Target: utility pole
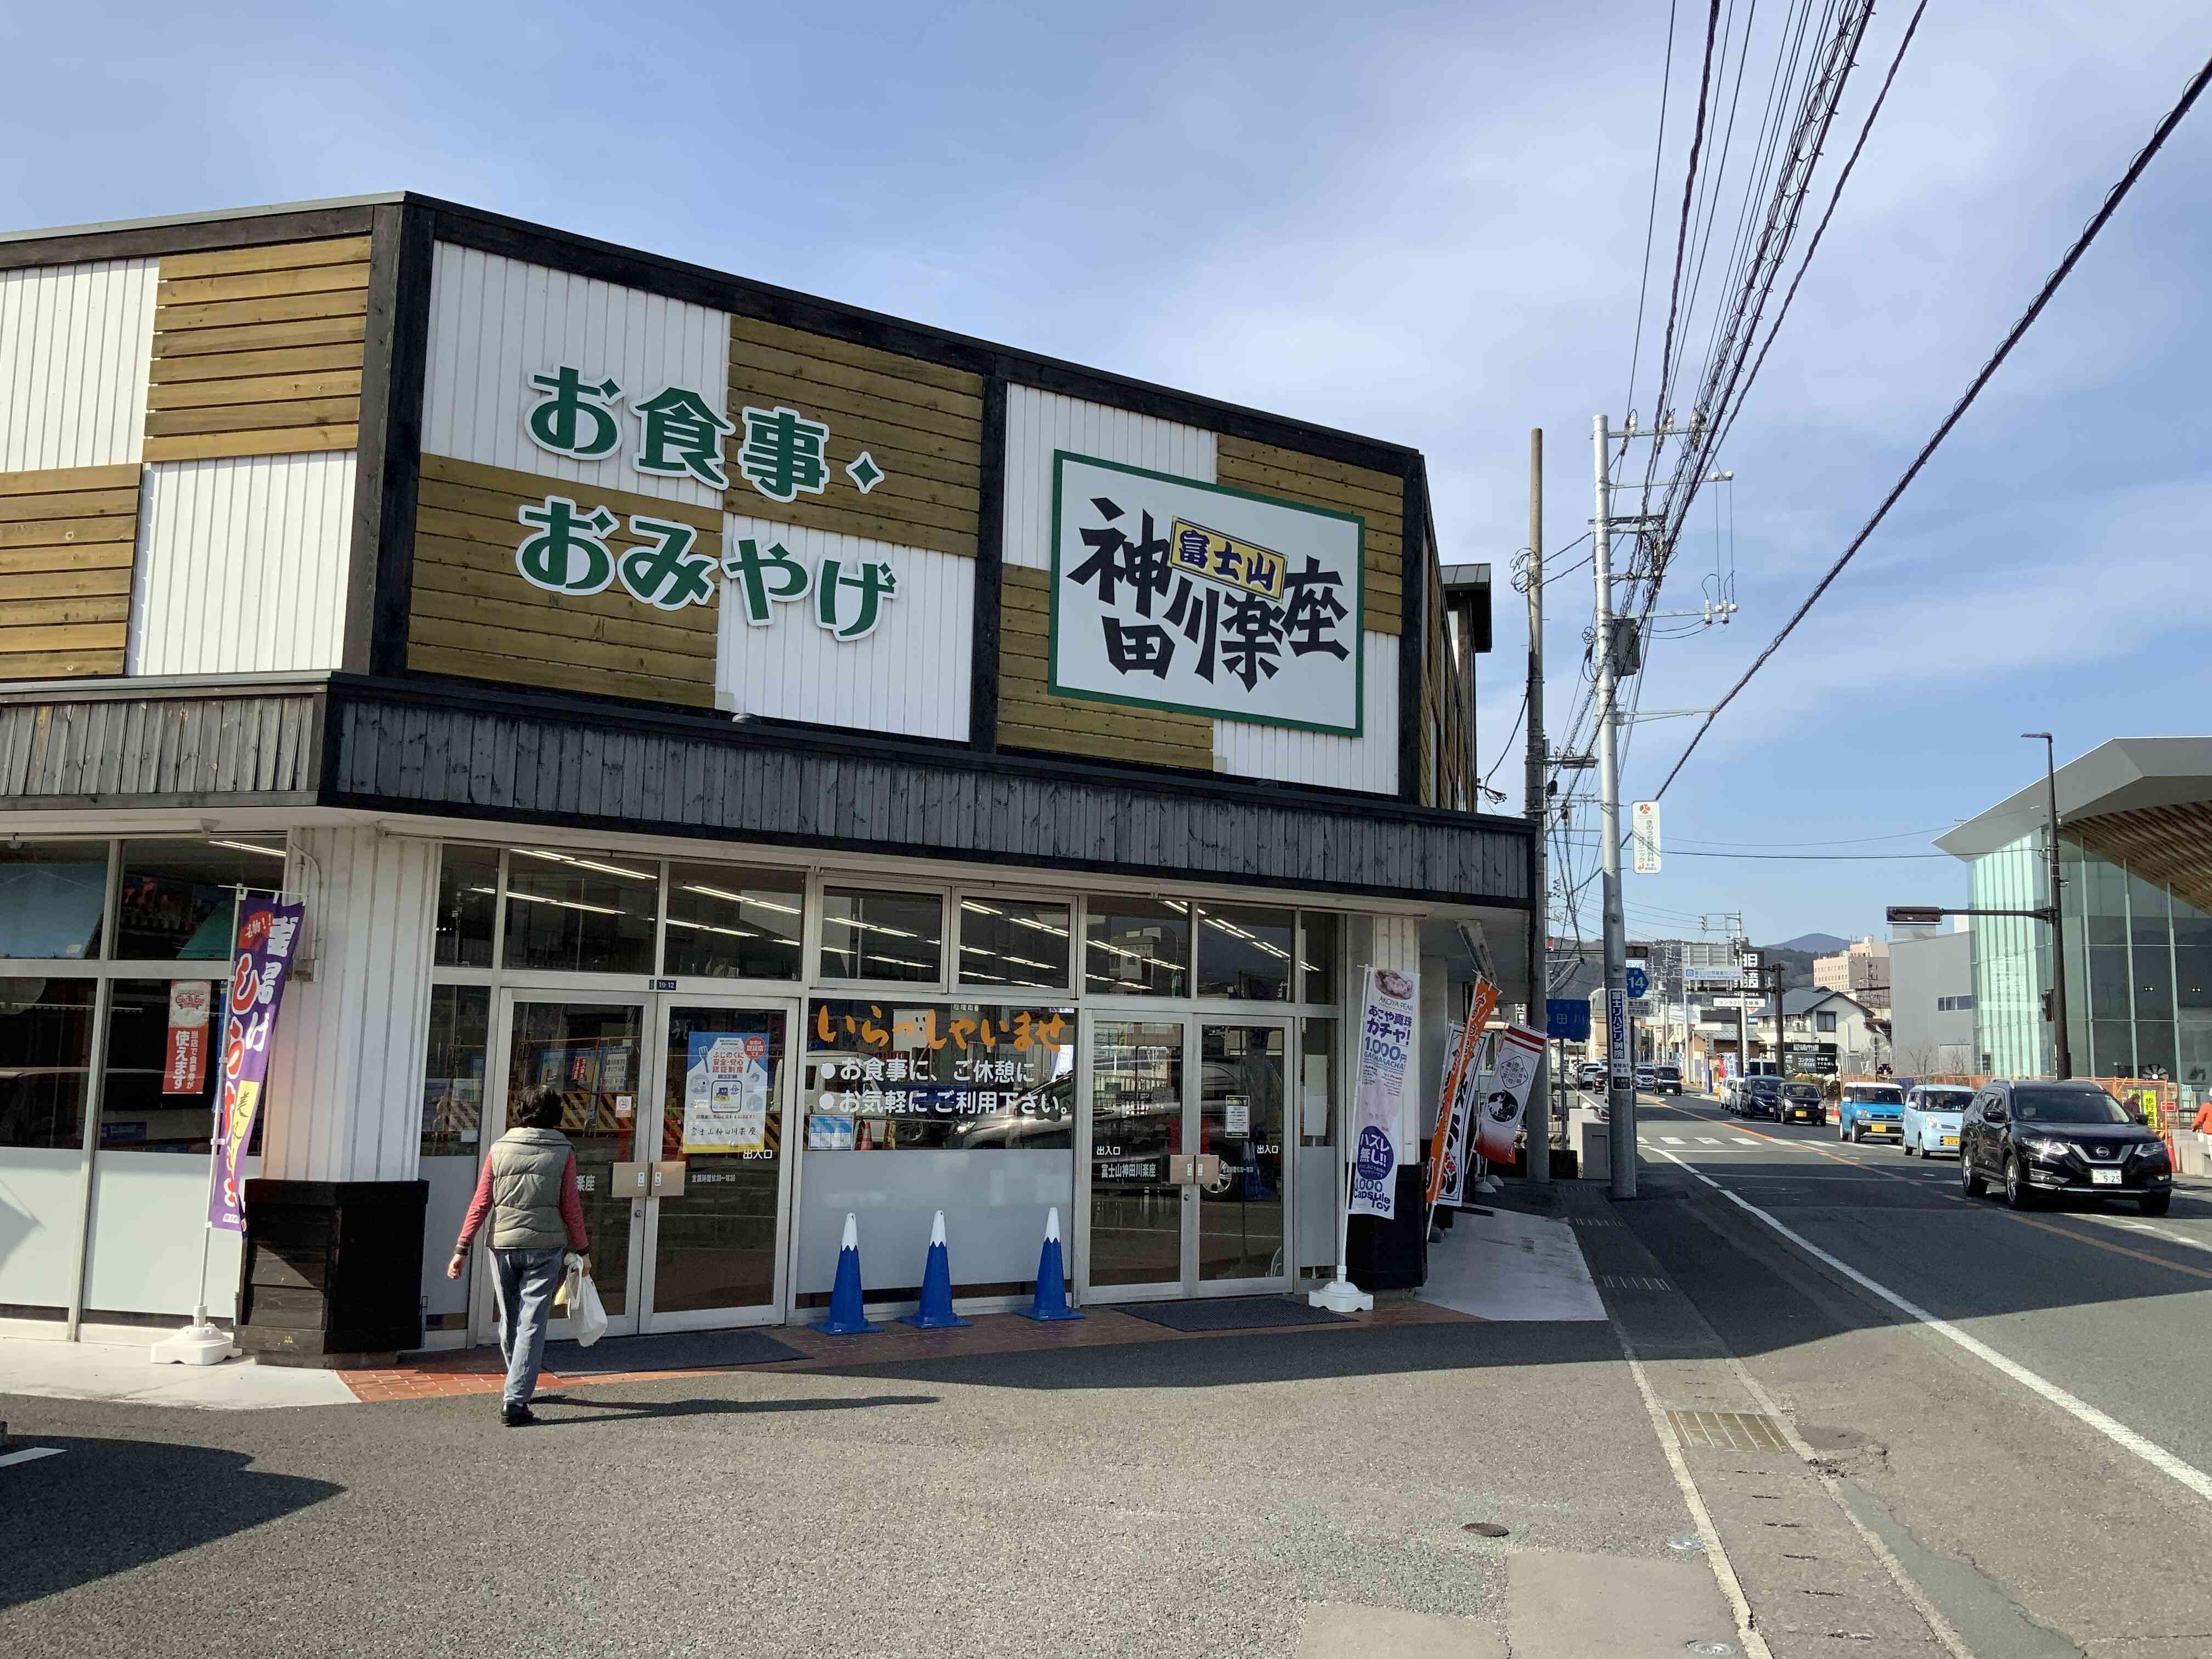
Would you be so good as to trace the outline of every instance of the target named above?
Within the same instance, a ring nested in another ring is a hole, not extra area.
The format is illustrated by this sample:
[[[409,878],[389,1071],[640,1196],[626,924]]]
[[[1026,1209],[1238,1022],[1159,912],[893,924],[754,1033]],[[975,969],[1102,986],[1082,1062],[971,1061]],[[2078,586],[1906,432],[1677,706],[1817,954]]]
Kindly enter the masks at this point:
[[[1616,662],[1611,570],[1609,456],[1613,446],[1606,416],[1594,418],[1595,495],[1592,528],[1595,623],[1595,697],[1599,770],[1599,834],[1601,845],[1604,980],[1608,1032],[1608,1152],[1611,1197],[1621,1200],[1637,1198],[1635,1077],[1626,1018],[1625,920],[1621,876]]]
[[[2047,904],[2051,923],[2054,1075],[2061,1080],[2073,1077],[2068,1018],[2067,988],[2061,890],[2062,887],[2058,810],[2055,781],[2055,752],[2053,734],[2045,732],[2024,733],[2023,738],[2043,740],[2046,749],[2046,776],[2049,818],[2047,845]]]
[[[1549,1060],[1548,895],[1547,756],[1543,715],[1544,532],[1542,502],[1544,433],[1538,428],[1530,434],[1529,554],[1527,569],[1528,618],[1526,809],[1532,832],[1528,975],[1530,994],[1529,1024],[1547,1033],[1545,1054]],[[1552,1080],[1548,1076],[1536,1096],[1542,1104],[1542,1120],[1528,1135],[1523,1169],[1525,1179],[1540,1183],[1550,1182],[1551,1132],[1554,1117]]]

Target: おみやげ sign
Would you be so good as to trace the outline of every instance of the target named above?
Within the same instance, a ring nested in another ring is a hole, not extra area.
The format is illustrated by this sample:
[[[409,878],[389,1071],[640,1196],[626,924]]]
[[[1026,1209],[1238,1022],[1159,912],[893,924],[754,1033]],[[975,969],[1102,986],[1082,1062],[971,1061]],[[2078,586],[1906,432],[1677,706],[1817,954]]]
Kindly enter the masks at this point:
[[[1356,514],[1328,511],[1060,451],[1055,453],[1049,686],[1054,695],[1354,736],[1362,732],[1364,521]]]

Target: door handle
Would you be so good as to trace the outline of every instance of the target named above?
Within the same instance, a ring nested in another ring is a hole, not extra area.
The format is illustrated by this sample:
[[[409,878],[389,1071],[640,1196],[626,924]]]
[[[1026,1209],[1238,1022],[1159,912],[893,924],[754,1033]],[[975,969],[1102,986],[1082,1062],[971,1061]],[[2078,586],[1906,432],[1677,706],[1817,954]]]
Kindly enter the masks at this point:
[[[651,1165],[642,1162],[618,1162],[611,1166],[610,1194],[615,1198],[642,1199],[651,1194]]]
[[[651,1194],[660,1199],[679,1199],[685,1196],[687,1163],[681,1159],[654,1162],[651,1166]]]
[[[1196,1154],[1170,1154],[1166,1159],[1168,1183],[1187,1187],[1196,1182]]]
[[[1221,1158],[1214,1154],[1194,1154],[1195,1166],[1193,1179],[1195,1184],[1211,1188],[1218,1185],[1221,1178]]]

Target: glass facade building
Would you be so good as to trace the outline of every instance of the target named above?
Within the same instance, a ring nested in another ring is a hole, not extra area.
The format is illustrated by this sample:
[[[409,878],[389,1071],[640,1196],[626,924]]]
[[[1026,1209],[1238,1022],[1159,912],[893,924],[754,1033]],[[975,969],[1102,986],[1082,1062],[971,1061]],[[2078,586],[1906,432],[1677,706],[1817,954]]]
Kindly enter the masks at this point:
[[[2190,1112],[2212,1094],[2212,916],[2163,885],[2062,834],[2059,844],[2072,1067],[2078,1075],[2172,1079]],[[2048,1075],[2055,1057],[2041,1000],[2051,984],[2048,928],[2027,916],[1977,916],[1972,937],[1976,1042],[1981,1069],[1996,1075]],[[1971,860],[1971,904],[1975,909],[2035,908],[2046,896],[2044,835],[2039,830]]]

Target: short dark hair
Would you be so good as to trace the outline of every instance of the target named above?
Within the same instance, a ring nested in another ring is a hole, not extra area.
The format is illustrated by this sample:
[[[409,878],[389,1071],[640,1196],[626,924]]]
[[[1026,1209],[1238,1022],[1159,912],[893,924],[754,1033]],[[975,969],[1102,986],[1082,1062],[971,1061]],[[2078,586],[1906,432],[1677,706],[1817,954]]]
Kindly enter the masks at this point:
[[[520,1099],[516,1118],[519,1127],[543,1129],[556,1129],[561,1127],[563,1110],[562,1096],[551,1087],[538,1087],[525,1091]]]

